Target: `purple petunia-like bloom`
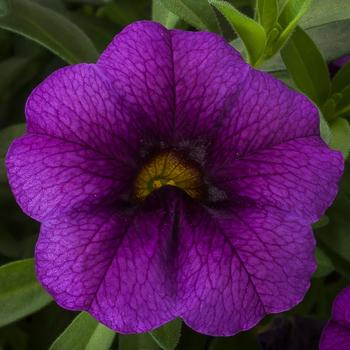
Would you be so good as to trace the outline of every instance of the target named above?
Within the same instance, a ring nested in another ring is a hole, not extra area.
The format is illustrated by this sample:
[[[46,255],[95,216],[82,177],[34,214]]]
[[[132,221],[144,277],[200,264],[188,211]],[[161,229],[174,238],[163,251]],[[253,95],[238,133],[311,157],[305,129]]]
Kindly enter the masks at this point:
[[[26,105],[27,133],[12,144],[6,160],[10,184],[19,204],[28,215],[42,223],[36,250],[36,268],[38,279],[61,306],[74,310],[86,310],[106,326],[123,333],[146,332],[180,316],[195,331],[213,335],[231,335],[254,326],[264,315],[289,309],[302,300],[316,266],[313,255],[315,244],[310,225],[321,217],[336,195],[338,181],[344,168],[341,153],[330,150],[320,137],[318,111],[304,96],[291,90],[268,74],[254,70],[220,37],[214,33],[168,30],[155,22],[141,21],[126,27],[106,49],[96,64],[80,64],[61,69],[50,76],[33,91]]]
[[[332,317],[326,326],[321,337],[320,350],[350,350],[350,286],[346,288],[338,295],[333,304]]]

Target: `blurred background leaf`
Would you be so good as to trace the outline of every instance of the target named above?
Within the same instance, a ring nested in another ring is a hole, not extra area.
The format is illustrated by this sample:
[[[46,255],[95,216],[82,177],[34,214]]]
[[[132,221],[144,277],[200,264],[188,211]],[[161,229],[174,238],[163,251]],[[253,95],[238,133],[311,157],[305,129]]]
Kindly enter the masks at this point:
[[[178,344],[181,336],[181,330],[182,322],[179,318],[161,327],[150,332],[151,336],[160,347],[164,350],[174,350]]]
[[[81,312],[55,341],[50,348],[50,350],[64,350],[68,349],[83,350],[109,350],[113,342],[116,333],[100,323],[87,313]]]
[[[164,7],[176,15],[181,18],[194,27],[200,30],[206,30],[214,32],[220,33],[220,27],[215,13],[207,1],[189,0],[160,0]]]
[[[98,58],[98,53],[90,39],[86,36],[82,30],[64,16],[56,12],[49,8],[28,0],[0,0],[0,2],[8,2],[8,9],[0,18],[0,27],[23,35],[37,42],[46,47],[56,54],[68,63],[89,62],[93,62]]]
[[[0,267],[0,326],[6,325],[21,318],[31,314],[40,309],[52,301],[52,298],[47,293],[39,284],[36,279],[34,272],[34,262],[32,258],[27,260],[20,260]]]

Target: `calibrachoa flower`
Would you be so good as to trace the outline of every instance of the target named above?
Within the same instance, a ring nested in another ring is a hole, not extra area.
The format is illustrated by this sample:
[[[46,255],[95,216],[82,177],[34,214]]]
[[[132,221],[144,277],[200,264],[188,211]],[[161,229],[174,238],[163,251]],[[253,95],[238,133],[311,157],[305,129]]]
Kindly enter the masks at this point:
[[[292,91],[271,76],[253,69],[220,37],[211,33],[168,30],[156,23],[143,21],[129,26],[118,35],[95,64],[81,64],[58,70],[34,90],[26,105],[27,133],[12,144],[7,157],[7,166],[10,183],[19,204],[28,215],[41,222],[41,232],[36,248],[36,269],[39,280],[61,306],[75,310],[87,310],[100,321],[115,330],[124,333],[148,331],[178,317],[199,332],[216,335],[230,335],[253,326],[266,314],[284,311],[300,302],[309,286],[310,277],[315,269],[313,253],[315,244],[310,225],[318,219],[334,199],[344,163],[340,153],[331,151],[320,138],[318,110],[302,95]]]
[[[331,319],[326,326],[321,337],[320,350],[350,350],[350,287],[346,287],[337,297],[334,302],[333,306],[332,315]]]

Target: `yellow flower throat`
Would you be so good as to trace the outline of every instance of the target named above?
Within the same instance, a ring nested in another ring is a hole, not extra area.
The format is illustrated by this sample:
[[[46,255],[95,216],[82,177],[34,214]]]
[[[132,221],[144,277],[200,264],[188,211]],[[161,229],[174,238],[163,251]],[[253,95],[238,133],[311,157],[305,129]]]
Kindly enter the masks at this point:
[[[203,190],[203,185],[201,172],[197,167],[185,161],[180,155],[173,151],[164,151],[152,158],[144,166],[140,171],[135,182],[135,197],[139,200],[145,199],[151,192],[164,186],[175,186],[185,191],[190,197],[197,199],[201,198]]]

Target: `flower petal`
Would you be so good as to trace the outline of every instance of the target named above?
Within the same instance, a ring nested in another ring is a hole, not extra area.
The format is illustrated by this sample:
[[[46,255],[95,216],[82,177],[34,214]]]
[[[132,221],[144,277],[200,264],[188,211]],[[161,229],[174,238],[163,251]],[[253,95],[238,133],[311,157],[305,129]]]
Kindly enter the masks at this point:
[[[241,83],[245,78],[250,68],[242,59],[237,51],[231,47],[218,35],[206,32],[188,32],[177,30],[169,31],[157,23],[146,21],[140,21],[128,26],[118,35],[101,56],[97,64],[105,69],[113,78],[113,85],[115,89],[123,94],[139,123],[143,123],[147,134],[158,131],[157,137],[169,143],[176,143],[197,138],[208,138],[224,113],[228,99],[235,99]],[[151,124],[146,127],[146,122]]]
[[[144,208],[136,212],[125,212],[111,208],[100,208],[89,212],[77,211],[63,217],[51,220],[43,224],[36,248],[36,266],[38,279],[61,306],[68,309],[89,311],[95,318],[109,327],[121,333],[138,333],[151,330],[175,318],[173,311],[174,289],[171,260],[173,253],[171,234],[173,215],[162,208],[149,212]]]
[[[311,136],[319,136],[319,118],[317,109],[305,96],[290,89],[281,82],[266,73],[251,69],[244,83],[240,87],[239,95],[226,111],[216,137],[213,142],[210,152],[211,161],[213,165],[229,163],[235,158],[241,158],[248,154],[277,145],[297,138]]]
[[[338,152],[330,150],[318,136],[299,138],[280,144],[271,147],[232,161],[230,165],[226,164],[222,169],[216,169],[212,176],[213,182],[228,189],[230,197],[237,200],[246,197],[262,205],[274,206],[304,219],[309,223],[317,221],[331,204],[335,197],[338,189],[338,183],[343,171],[344,163],[342,155]]]
[[[315,269],[315,264],[313,255],[315,244],[310,226],[286,216],[282,212],[271,209],[244,208],[234,207],[224,212],[194,207],[185,209],[182,214],[179,256],[179,275],[178,284],[179,292],[178,299],[182,303],[181,316],[190,327],[199,332],[217,336],[227,336],[252,327],[260,321],[264,315],[288,310],[301,301],[309,286],[311,276]]]
[[[240,94],[241,86],[250,71],[250,66],[244,62],[239,53],[219,36],[215,34],[206,32],[188,32],[175,30],[171,31],[176,92],[176,130],[178,134],[178,140],[187,139],[191,140],[204,138],[211,142],[213,135],[217,135],[218,129],[221,125],[227,109],[238,101]]]
[[[97,67],[102,67],[107,73],[114,90],[120,94],[134,117],[133,122],[143,129],[148,137],[166,140],[172,137],[175,98],[174,89],[174,75],[171,38],[168,30],[158,23],[146,21],[140,21],[127,26],[122,32],[117,35],[101,56],[97,63]]]
[[[32,92],[26,105],[27,129],[28,133],[46,135],[77,143],[88,148],[118,159],[136,160],[137,153],[134,147],[137,147],[140,137],[131,131],[133,126],[129,124],[130,116],[123,100],[113,88],[103,69],[93,64],[79,64],[60,69],[51,75]]]
[[[310,277],[315,268],[313,253],[315,244],[310,227],[286,217],[282,212],[252,208],[234,208],[218,211],[200,206],[176,188],[164,187],[154,193],[135,211],[112,208],[101,208],[90,212],[76,211],[64,217],[53,219],[43,224],[36,250],[37,273],[40,281],[63,307],[78,310],[87,310],[100,321],[115,330],[123,333],[142,332],[148,331],[179,316],[198,332],[216,335],[231,335],[255,325],[266,313],[286,311],[300,301],[308,288]]]
[[[333,305],[332,315],[331,319],[326,326],[321,337],[320,346],[320,350],[348,350],[350,347],[350,287],[346,287],[337,297]]]
[[[108,201],[119,196],[131,176],[116,161],[88,148],[83,147],[75,143],[70,143],[61,139],[42,135],[28,135],[18,139],[12,144],[7,156],[6,162],[9,180],[13,193],[24,212],[38,220],[43,220],[51,216],[59,215],[63,212],[75,206],[85,206]]]

